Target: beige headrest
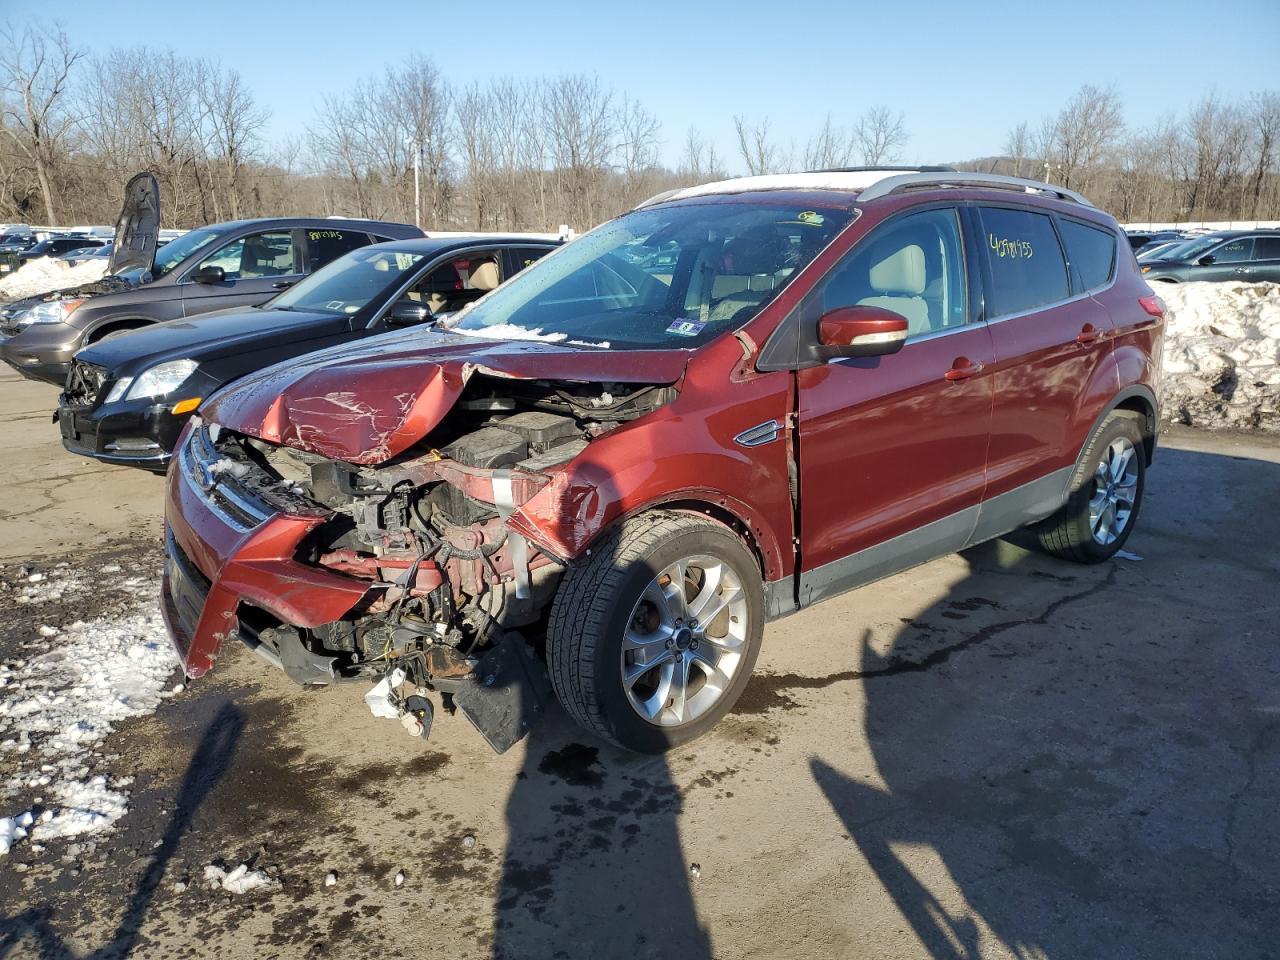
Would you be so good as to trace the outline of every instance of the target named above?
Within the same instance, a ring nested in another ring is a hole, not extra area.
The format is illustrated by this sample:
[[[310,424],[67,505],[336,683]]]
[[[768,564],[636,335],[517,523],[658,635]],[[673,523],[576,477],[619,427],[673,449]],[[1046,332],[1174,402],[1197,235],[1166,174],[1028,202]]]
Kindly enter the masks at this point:
[[[870,286],[879,293],[917,296],[923,293],[926,285],[925,270],[925,261],[923,250],[918,245],[908,245],[872,266],[869,275]]]
[[[484,291],[492,290],[498,286],[500,281],[497,265],[494,261],[487,261],[473,269],[469,275],[469,284],[472,288]]]

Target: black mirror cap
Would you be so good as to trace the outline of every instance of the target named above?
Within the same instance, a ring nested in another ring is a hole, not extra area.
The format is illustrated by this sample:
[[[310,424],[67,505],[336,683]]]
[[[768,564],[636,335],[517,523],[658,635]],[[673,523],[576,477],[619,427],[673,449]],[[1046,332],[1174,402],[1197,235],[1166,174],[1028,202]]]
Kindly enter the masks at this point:
[[[201,267],[193,274],[192,278],[195,282],[209,284],[225,282],[225,272],[223,268],[215,265],[206,265]]]
[[[1204,266],[1213,265],[1216,261],[1216,257],[1211,254],[1207,254],[1196,261],[1198,265]]]
[[[386,315],[385,322],[390,325],[412,325],[426,322],[432,319],[432,313],[427,307],[415,301],[409,300],[399,300],[394,303]]]

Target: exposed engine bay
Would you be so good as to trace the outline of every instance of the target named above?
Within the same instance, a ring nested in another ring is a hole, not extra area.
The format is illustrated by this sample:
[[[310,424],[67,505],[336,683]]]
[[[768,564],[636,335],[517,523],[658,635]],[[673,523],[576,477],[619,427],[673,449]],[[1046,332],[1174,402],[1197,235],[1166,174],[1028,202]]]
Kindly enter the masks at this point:
[[[550,692],[539,656],[544,624],[563,566],[506,525],[510,512],[551,482],[556,471],[579,455],[596,438],[671,401],[677,392],[672,386],[511,379],[475,373],[454,406],[422,442],[396,458],[374,466],[358,466],[205,424],[191,442],[207,446],[200,459],[211,464],[218,485],[279,511],[323,519],[301,543],[297,561],[370,583],[363,601],[341,619],[310,630],[283,623],[266,611],[241,602],[238,613],[240,639],[304,685],[344,679],[381,678],[370,706],[376,714],[388,702],[412,734],[427,735],[433,708],[426,693],[439,693],[446,708],[461,707],[495,748],[503,751],[522,736]],[[483,715],[491,708],[504,715],[496,719]]]

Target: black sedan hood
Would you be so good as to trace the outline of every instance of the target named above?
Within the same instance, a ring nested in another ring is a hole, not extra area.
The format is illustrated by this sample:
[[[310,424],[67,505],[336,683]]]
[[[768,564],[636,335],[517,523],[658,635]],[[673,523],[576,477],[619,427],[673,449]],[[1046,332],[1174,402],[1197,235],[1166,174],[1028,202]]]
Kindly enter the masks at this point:
[[[332,313],[258,309],[251,308],[222,311],[152,325],[121,337],[111,338],[80,351],[77,358],[106,368],[114,377],[133,375],[159,362],[177,359],[211,360],[254,352],[280,343],[306,340],[350,330],[351,317]]]

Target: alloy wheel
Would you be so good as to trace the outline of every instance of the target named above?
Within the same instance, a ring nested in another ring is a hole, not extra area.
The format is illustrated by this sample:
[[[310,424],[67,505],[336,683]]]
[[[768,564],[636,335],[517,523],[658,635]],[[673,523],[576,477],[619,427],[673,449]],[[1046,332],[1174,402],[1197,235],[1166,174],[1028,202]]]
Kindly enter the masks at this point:
[[[1089,522],[1094,541],[1103,546],[1111,545],[1123,534],[1135,509],[1138,485],[1138,465],[1136,448],[1126,437],[1118,437],[1106,448],[1096,470],[1094,480],[1094,492],[1089,504]]]
[[[682,559],[666,567],[646,586],[630,615],[623,640],[621,669],[624,690],[633,709],[647,722],[666,727],[680,726],[697,719],[718,702],[732,682],[742,660],[750,627],[748,601],[739,576],[730,564],[705,554]]]

